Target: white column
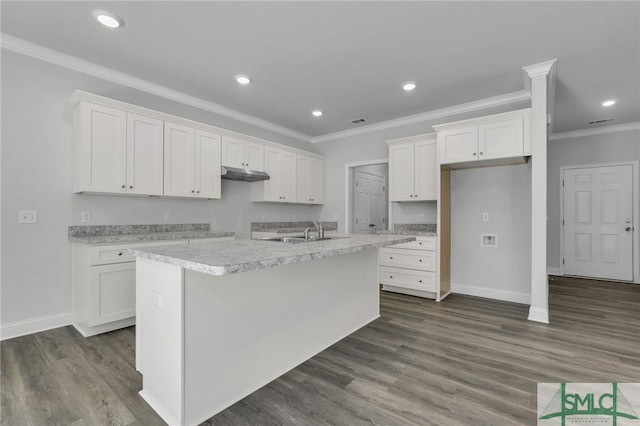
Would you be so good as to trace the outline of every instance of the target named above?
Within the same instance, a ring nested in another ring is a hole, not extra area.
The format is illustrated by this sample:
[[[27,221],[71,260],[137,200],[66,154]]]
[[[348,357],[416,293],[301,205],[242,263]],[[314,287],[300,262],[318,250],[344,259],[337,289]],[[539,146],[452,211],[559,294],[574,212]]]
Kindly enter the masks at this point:
[[[553,102],[553,98],[549,94],[548,78],[557,60],[553,60],[523,68],[531,81],[531,102],[532,194],[531,229],[532,233],[531,270],[531,302],[528,319],[533,321],[549,323],[548,304],[547,244],[547,119],[549,102]]]

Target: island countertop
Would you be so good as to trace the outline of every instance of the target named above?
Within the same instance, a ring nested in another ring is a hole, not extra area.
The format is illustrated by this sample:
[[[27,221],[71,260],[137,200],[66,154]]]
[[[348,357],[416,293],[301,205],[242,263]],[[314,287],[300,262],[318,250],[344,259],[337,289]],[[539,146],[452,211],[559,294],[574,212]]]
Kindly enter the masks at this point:
[[[190,245],[181,245],[162,247],[153,247],[131,250],[135,256],[173,265],[198,272],[216,276],[228,275],[317,259],[354,253],[407,242],[415,240],[414,236],[358,234],[354,234],[345,238],[294,244],[279,242],[255,240],[239,240],[205,243],[194,246]]]

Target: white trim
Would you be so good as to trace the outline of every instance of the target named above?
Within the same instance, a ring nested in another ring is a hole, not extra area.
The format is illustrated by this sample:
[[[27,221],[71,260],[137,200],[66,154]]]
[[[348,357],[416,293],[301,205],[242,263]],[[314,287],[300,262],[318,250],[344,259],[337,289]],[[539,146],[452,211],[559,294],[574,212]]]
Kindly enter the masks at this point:
[[[549,322],[549,314],[547,309],[543,309],[534,307],[530,307],[528,319],[529,321],[533,321],[548,324]]]
[[[632,194],[636,194],[640,185],[640,162],[636,161],[593,164],[564,166],[559,168],[559,193],[558,226],[559,230],[558,234],[559,242],[559,275],[564,275],[563,265],[562,261],[564,254],[564,231],[561,224],[564,216],[564,192],[563,179],[565,170],[589,168],[619,166],[632,165]],[[640,253],[640,233],[638,230],[638,224],[640,224],[640,201],[638,197],[634,197],[632,209],[633,209],[633,223],[636,230],[633,231],[632,249],[634,254],[632,257],[633,266],[633,283],[640,283],[640,263],[637,259],[636,253]]]
[[[89,75],[129,87],[167,99],[207,111],[286,136],[308,142],[312,141],[310,137],[299,132],[293,130],[223,106],[218,104],[177,91],[91,62],[11,36],[4,33],[0,33],[2,48]]]
[[[557,58],[544,62],[524,67],[522,67],[522,74],[526,92],[531,92],[531,79],[538,76],[547,75],[547,114],[548,132],[549,134],[553,132],[555,103],[556,78],[557,74]]]
[[[549,267],[547,269],[547,273],[548,275],[561,276],[563,275],[562,272],[561,268],[557,268]]]
[[[526,293],[514,292],[492,289],[484,287],[472,286],[451,283],[451,293],[456,294],[460,294],[485,298],[529,305],[530,301],[530,294]]]
[[[634,122],[630,123],[625,123],[600,127],[565,132],[553,133],[549,138],[550,141],[555,140],[569,139],[574,138],[595,135],[627,131],[640,130],[640,122]]]
[[[323,135],[312,137],[310,142],[314,144],[382,130],[385,130],[403,126],[461,114],[489,108],[527,101],[531,99],[530,93],[525,91],[520,91],[483,99],[448,107],[377,123],[348,130],[330,133]]]
[[[388,163],[390,159],[386,158],[386,159],[369,160],[347,163],[345,165],[345,233],[349,234],[351,229],[350,218],[350,200],[351,190],[349,169],[356,167]],[[390,201],[388,201],[388,208],[387,227],[389,227],[392,222],[392,205]],[[389,188],[387,188],[387,196],[389,193]]]
[[[558,59],[552,59],[547,61],[523,67],[522,66],[522,70],[525,75],[524,78],[526,91],[531,91],[531,84],[530,80],[535,77],[543,75],[547,75],[553,72],[553,69],[556,65]]]
[[[66,326],[71,325],[73,319],[73,315],[72,311],[67,313],[46,316],[4,324],[0,328],[0,340],[5,340],[26,335]]]

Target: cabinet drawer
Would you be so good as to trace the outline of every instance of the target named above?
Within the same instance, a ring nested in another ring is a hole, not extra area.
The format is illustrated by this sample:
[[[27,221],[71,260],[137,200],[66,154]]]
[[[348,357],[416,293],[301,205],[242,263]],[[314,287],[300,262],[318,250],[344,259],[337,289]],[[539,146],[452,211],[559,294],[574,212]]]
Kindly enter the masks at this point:
[[[94,266],[90,270],[90,289],[89,293],[90,313],[88,320],[88,326],[95,326],[128,318],[135,317],[135,272],[136,262]]]
[[[379,267],[379,280],[381,284],[423,291],[436,292],[436,276],[435,272],[426,272],[403,269],[386,267]]]
[[[182,244],[186,244],[188,240],[177,240],[173,241],[155,241],[143,243],[134,243],[113,245],[95,246],[89,248],[89,265],[99,265],[130,262],[135,261],[135,256],[129,253],[129,249],[135,248],[157,246],[162,246]]]
[[[436,261],[436,252],[415,250],[388,248],[382,248],[379,252],[379,265],[386,266],[404,268],[415,269],[413,270],[435,271]]]
[[[436,251],[436,237],[417,237],[416,241],[413,241],[405,243],[398,244],[391,246],[394,248],[399,248],[419,250]]]

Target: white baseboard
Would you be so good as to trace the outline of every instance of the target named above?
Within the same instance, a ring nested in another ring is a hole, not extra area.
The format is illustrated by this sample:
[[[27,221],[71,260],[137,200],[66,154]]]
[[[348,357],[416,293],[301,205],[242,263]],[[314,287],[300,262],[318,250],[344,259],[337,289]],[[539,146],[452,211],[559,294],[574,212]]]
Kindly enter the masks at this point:
[[[529,313],[528,320],[533,321],[549,324],[549,320],[548,309],[537,308],[535,307],[530,307]]]
[[[502,290],[490,289],[489,288],[472,286],[451,283],[451,292],[455,294],[460,294],[480,297],[511,302],[530,305],[530,294],[526,293],[511,292]]]
[[[562,276],[562,272],[560,268],[554,268],[548,267],[547,270],[547,274],[549,275]]]
[[[71,324],[73,319],[73,312],[67,312],[69,313],[58,314],[5,324],[0,327],[0,340],[5,340],[39,332],[55,328],[66,326]]]

